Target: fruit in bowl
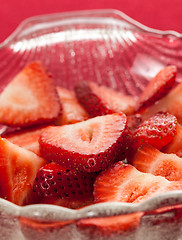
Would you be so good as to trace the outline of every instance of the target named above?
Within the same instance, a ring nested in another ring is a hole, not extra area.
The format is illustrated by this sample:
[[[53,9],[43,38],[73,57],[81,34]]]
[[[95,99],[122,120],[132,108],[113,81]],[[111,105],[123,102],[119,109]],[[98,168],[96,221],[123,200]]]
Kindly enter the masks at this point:
[[[182,166],[179,155],[180,151],[181,127],[181,116],[177,109],[170,107],[178,101],[180,105],[181,84],[175,85],[177,70],[175,66],[169,66],[161,70],[151,81],[139,97],[133,97],[109,88],[92,82],[79,82],[75,87],[74,92],[55,85],[51,75],[40,62],[32,62],[19,72],[0,95],[0,104],[1,110],[0,123],[7,127],[0,137],[0,182],[1,186],[0,197],[19,205],[27,205],[37,203],[47,203],[76,209],[93,204],[104,202],[119,202],[138,203],[158,194],[175,190],[182,190],[181,175]],[[112,229],[116,227],[110,219],[101,219],[95,220],[82,220],[77,223],[78,228],[83,229],[90,227],[95,229],[100,228],[105,232],[105,227]],[[116,229],[122,231],[138,226],[142,213],[132,215],[137,222],[134,226],[130,218],[125,218],[125,225],[119,224]],[[122,223],[120,217],[116,217],[115,221]],[[32,224],[22,219],[22,223]]]

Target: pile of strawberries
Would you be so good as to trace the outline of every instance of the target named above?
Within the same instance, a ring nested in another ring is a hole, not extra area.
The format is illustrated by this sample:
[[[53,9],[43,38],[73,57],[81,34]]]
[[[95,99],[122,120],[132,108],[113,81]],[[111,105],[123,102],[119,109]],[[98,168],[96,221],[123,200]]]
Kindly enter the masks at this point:
[[[115,201],[124,202],[138,202],[160,193],[175,190],[182,190],[182,126],[182,83],[177,85],[176,80],[177,70],[175,66],[169,66],[161,70],[150,82],[139,97],[128,96],[105,86],[100,86],[93,82],[80,82],[74,87],[74,92],[55,85],[51,75],[47,71],[40,62],[33,62],[27,66],[9,83],[0,96],[0,123],[7,127],[0,137],[0,197],[19,205],[38,203],[47,203],[59,205],[71,208],[79,208],[86,205],[101,202]]]

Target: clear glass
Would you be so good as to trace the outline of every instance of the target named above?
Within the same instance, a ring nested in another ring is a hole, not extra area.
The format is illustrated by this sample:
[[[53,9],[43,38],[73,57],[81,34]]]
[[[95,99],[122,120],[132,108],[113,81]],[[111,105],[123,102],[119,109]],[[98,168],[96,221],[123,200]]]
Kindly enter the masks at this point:
[[[182,35],[172,31],[160,31],[148,28],[138,23],[119,11],[113,10],[94,10],[33,17],[23,22],[11,36],[0,45],[0,92],[14,75],[28,63],[35,60],[40,60],[52,73],[56,83],[71,90],[76,82],[83,80],[94,81],[132,95],[138,95],[153,76],[163,67],[169,64],[177,65],[178,71],[177,81],[181,81],[182,73]],[[173,240],[181,239],[182,233],[182,191],[176,191],[157,196],[139,204],[119,203],[104,203],[92,205],[78,210],[73,210],[51,205],[33,205],[20,207],[0,198],[0,240],[43,240],[67,239],[76,240],[105,240],[123,240],[129,239],[136,240],[150,239]],[[112,222],[117,222],[118,229],[111,226]],[[104,225],[102,220],[110,220]]]

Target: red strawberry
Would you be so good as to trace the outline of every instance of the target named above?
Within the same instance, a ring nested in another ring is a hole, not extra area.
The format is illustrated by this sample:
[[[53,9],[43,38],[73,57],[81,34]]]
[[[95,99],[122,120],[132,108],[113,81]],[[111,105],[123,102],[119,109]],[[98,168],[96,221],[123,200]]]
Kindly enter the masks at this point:
[[[141,114],[135,114],[133,115],[127,116],[128,121],[128,125],[129,129],[133,132],[137,129],[142,122]]]
[[[177,132],[175,136],[171,142],[162,148],[162,151],[166,153],[175,153],[177,156],[182,157],[182,126],[178,124],[177,127]]]
[[[143,145],[137,152],[134,157],[132,162],[133,164],[139,171],[152,174],[158,176],[158,175],[164,177],[170,181],[182,181],[182,159],[177,156],[174,154],[166,154],[161,152],[157,149],[149,145],[150,146],[145,146]]]
[[[182,83],[179,83],[175,88],[170,91],[168,95],[158,101],[153,105],[147,109],[146,109],[144,113],[142,113],[142,119],[143,121],[146,120],[156,113],[161,111],[164,112],[168,112],[176,117],[178,121],[178,123],[182,124],[182,110],[181,112],[182,106],[182,97],[181,99],[182,93]]]
[[[39,139],[41,134],[45,129],[47,127],[43,126],[42,127],[26,128],[28,129],[12,132],[14,133],[9,133],[2,136],[7,139],[14,144],[15,144],[28,150],[33,152],[38,155],[40,155],[39,148]]]
[[[121,113],[117,113],[109,115],[103,116],[90,119],[83,122],[67,125],[55,127],[50,127],[41,134],[40,141],[40,152],[47,160],[51,160],[55,161],[61,165],[68,169],[73,169],[81,171],[92,172],[99,171],[104,169],[112,163],[117,160],[123,159],[125,155],[129,152],[130,140],[131,136],[129,131],[127,127],[127,119],[125,114]]]
[[[86,111],[84,109],[79,103],[73,92],[70,91],[64,88],[58,87],[57,86],[57,90],[62,104],[62,114],[56,121],[56,125],[61,125],[74,123],[83,121],[88,119],[88,115]]]
[[[142,144],[147,143],[159,149],[171,142],[176,134],[177,121],[176,117],[168,113],[165,113],[159,112],[147,120],[142,123],[136,130],[133,135],[133,145],[134,149],[136,149],[142,145]]]
[[[100,86],[95,83],[91,82],[80,82],[75,88],[76,95],[79,101],[89,114],[92,117],[109,114],[119,112],[123,112],[128,115],[133,113],[135,108],[136,98],[134,97],[122,94],[121,93],[104,86]]]
[[[76,201],[85,199],[86,200],[92,198],[93,188],[93,184],[95,180],[96,174],[94,173],[86,173],[74,171],[66,169],[59,165],[54,163],[51,163],[44,166],[39,170],[35,179],[33,187],[33,191],[43,199],[43,202],[56,203],[61,199],[70,199]]]
[[[162,98],[166,95],[167,95],[170,90],[171,90],[175,83],[176,76],[177,70],[175,66],[168,66],[163,69],[152,79],[139,97],[137,103],[137,110],[147,107],[153,104],[158,100]]]
[[[44,239],[55,240],[55,238],[60,239],[60,235],[61,237],[61,239],[74,239],[72,238],[68,238],[68,236],[72,236],[73,232],[73,227],[75,223],[75,220],[59,221],[45,221],[40,222],[30,218],[24,217],[19,217],[19,222],[22,234],[27,239],[31,240],[36,239],[34,240]]]
[[[25,203],[31,191],[31,186],[32,186],[37,173],[40,167],[41,167],[45,164],[45,160],[39,157],[35,154],[29,151],[11,143],[5,138],[0,138],[0,197],[4,198],[16,204],[21,205]]]
[[[34,62],[26,67],[9,83],[0,96],[0,123],[6,124],[12,126],[25,126],[45,122],[49,122],[57,118],[60,113],[61,109],[61,105],[59,99],[54,83],[51,76],[47,72],[43,66],[38,62]]]
[[[108,237],[112,234],[118,234],[120,235],[135,230],[138,226],[139,228],[141,218],[143,214],[144,213],[139,212],[131,214],[115,216],[111,217],[98,218],[94,218],[82,219],[77,222],[77,226],[79,230],[83,234],[84,232],[86,236],[90,235],[90,239],[97,239],[98,233],[99,235],[108,236]]]
[[[174,190],[182,190],[182,182],[175,181],[171,182],[160,176],[155,176],[151,174],[147,173],[143,173],[139,171],[134,167],[130,165],[124,164],[121,162],[116,162],[113,166],[102,172],[100,174],[96,179],[94,186],[94,195],[95,203],[112,201],[127,202],[136,203],[142,201],[160,193],[166,192]]]

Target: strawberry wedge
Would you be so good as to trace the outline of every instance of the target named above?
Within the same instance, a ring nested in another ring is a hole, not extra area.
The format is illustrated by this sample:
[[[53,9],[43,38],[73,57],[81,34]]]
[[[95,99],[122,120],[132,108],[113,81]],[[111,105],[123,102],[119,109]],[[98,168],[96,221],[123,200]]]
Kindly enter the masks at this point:
[[[137,103],[137,110],[142,110],[140,109],[145,108],[153,104],[160,99],[167,95],[174,85],[175,83],[176,76],[177,70],[175,66],[168,66],[160,71],[149,83],[142,93],[139,97]]]
[[[38,172],[34,182],[33,189],[34,193],[40,198],[40,202],[57,203],[59,202],[59,199],[68,199],[75,201],[81,201],[85,200],[85,204],[89,199],[93,199],[93,186],[95,179],[97,175],[96,173],[86,173],[68,170],[57,164],[53,163],[49,163],[41,168]]]
[[[176,117],[178,121],[178,123],[182,124],[182,110],[181,112],[182,106],[182,83],[180,83],[173,89],[164,97],[148,108],[145,111],[142,115],[142,119],[143,121],[146,120],[156,113],[159,112],[168,112]]]
[[[74,169],[80,171],[92,172],[99,171],[104,169],[112,163],[119,160],[123,159],[129,151],[130,141],[131,137],[130,132],[127,127],[127,119],[125,114],[121,113],[117,113],[93,118],[83,122],[74,124],[54,127],[50,127],[41,134],[39,142],[40,144],[40,151],[41,155],[46,159],[55,161],[62,166],[68,169]]]
[[[133,164],[139,171],[153,174],[153,175],[165,177],[167,180],[172,181],[182,181],[182,159],[177,156],[174,154],[166,154],[161,152],[157,149],[149,145],[144,145],[138,150],[133,159]]]
[[[18,74],[14,78],[7,86],[1,94],[0,97],[0,123],[12,126],[28,126],[30,125],[48,122],[55,120],[61,112],[61,104],[52,78],[43,66],[39,62],[35,62],[30,64],[26,67]]]
[[[173,153],[180,157],[182,157],[182,127],[179,123],[177,126],[177,128],[176,132],[177,132],[172,141],[161,149],[162,152],[169,153]]]
[[[174,115],[167,113],[159,112],[147,120],[142,123],[135,131],[133,134],[133,148],[135,149],[139,148],[142,144],[147,143],[159,149],[166,145],[173,140],[174,136],[176,135],[177,121],[176,117]]]
[[[14,144],[10,143],[6,138],[0,138],[0,197],[8,200],[18,205],[22,205],[26,202],[29,197],[34,180],[39,169],[45,164],[45,160],[39,157],[35,154]]]
[[[132,114],[134,111],[135,106],[136,102],[136,98],[131,96],[125,95],[118,92],[105,86],[100,86],[95,83],[91,82],[80,82],[75,88],[75,90],[76,96],[81,104],[92,118],[93,117],[119,112],[123,112],[127,115]]]
[[[62,102],[62,114],[56,121],[56,125],[59,125],[70,124],[83,121],[88,119],[88,115],[86,111],[84,109],[79,103],[76,97],[73,92],[66,89],[65,88],[57,87],[58,94],[60,98],[61,104]]]
[[[33,152],[38,155],[40,155],[39,148],[39,139],[41,134],[46,128],[46,126],[40,126],[42,127],[27,128],[23,130],[13,132],[13,133],[4,134],[3,137],[5,138],[14,144],[15,144],[21,147]]]
[[[113,201],[124,202],[137,203],[149,198],[160,193],[176,190],[182,190],[182,182],[176,181],[172,181],[174,182],[169,181],[163,177],[159,176],[155,176],[149,173],[143,173],[139,171],[134,167],[128,164],[124,164],[121,162],[116,162],[113,166],[102,172],[100,174],[97,178],[94,185],[94,198],[95,203],[104,202],[109,202]]]

